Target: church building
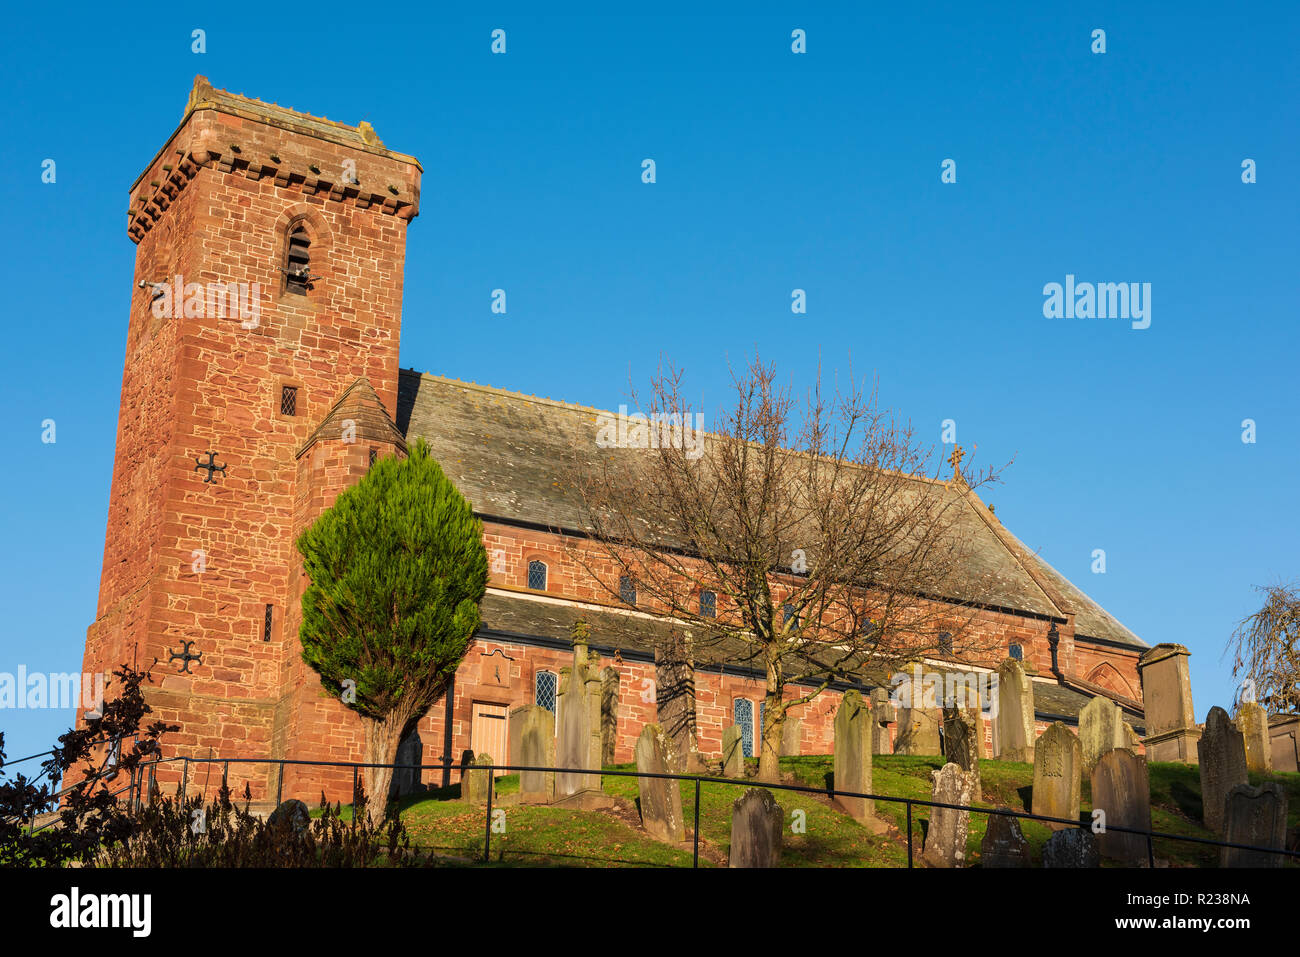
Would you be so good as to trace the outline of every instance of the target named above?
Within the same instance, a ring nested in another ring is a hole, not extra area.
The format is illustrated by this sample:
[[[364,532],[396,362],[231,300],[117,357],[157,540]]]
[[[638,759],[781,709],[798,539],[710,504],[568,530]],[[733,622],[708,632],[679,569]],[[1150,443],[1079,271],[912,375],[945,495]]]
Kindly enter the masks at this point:
[[[350,126],[215,89],[199,76],[178,125],[131,187],[127,231],[137,249],[102,574],[95,622],[88,628],[83,671],[108,673],[123,663],[154,672],[147,694],[156,718],[181,726],[164,738],[164,756],[362,761],[362,721],[342,703],[324,694],[297,641],[303,579],[294,540],[380,456],[401,455],[420,437],[482,521],[490,571],[481,625],[445,699],[436,704],[403,746],[403,759],[459,761],[466,748],[509,762],[506,717],[510,708],[532,703],[554,709],[562,670],[574,659],[570,637],[578,620],[588,623],[614,719],[603,745],[607,762],[630,762],[641,727],[656,720],[654,637],[673,627],[626,595],[615,602],[573,562],[565,541],[584,534],[582,513],[558,480],[574,430],[593,427],[600,410],[398,367],[406,232],[419,211],[422,167],[416,158],[388,148],[368,123]],[[978,564],[998,590],[973,626],[1023,665],[1033,684],[1038,731],[1057,720],[1072,724],[1092,697],[1110,697],[1139,732],[1145,723],[1137,661],[1149,647],[1025,546],[972,493],[963,516]],[[741,662],[698,666],[693,681],[700,754],[716,761],[724,728],[738,725],[746,752],[756,754],[764,677]],[[231,767],[232,788],[248,783],[255,800],[286,796],[350,800],[351,772],[290,765],[282,781],[270,764]],[[835,709],[844,686],[836,685],[793,712],[800,720],[782,749],[788,753],[829,754]],[[438,770],[405,787],[457,781]]]

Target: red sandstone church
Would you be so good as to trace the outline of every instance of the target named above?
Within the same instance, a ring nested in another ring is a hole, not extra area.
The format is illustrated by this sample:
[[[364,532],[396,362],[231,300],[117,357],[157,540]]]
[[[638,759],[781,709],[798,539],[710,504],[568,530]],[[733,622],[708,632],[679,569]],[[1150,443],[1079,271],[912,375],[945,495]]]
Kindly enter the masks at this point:
[[[360,761],[361,719],[335,699],[324,697],[314,673],[302,663],[297,635],[302,578],[293,541],[340,492],[360,479],[377,456],[400,454],[420,436],[483,521],[491,571],[480,630],[456,675],[453,690],[422,721],[402,752],[432,765],[472,749],[508,762],[505,714],[525,702],[554,708],[559,672],[572,661],[571,629],[584,618],[618,700],[616,732],[606,741],[606,758],[629,762],[640,728],[657,717],[649,688],[657,672],[649,635],[668,624],[623,603],[615,607],[566,555],[565,538],[582,533],[582,514],[557,483],[566,437],[598,411],[398,367],[406,228],[419,212],[421,166],[414,157],[387,149],[367,122],[352,127],[221,91],[199,77],[179,125],[131,188],[128,233],[138,247],[97,620],[88,628],[84,671],[110,671],[124,662],[154,671],[149,698],[158,718],[181,726],[164,740],[166,756]],[[968,519],[977,560],[999,591],[975,625],[1032,675],[1038,728],[1058,719],[1072,724],[1092,696],[1109,696],[1139,730],[1144,721],[1137,663],[1148,646],[1016,539],[972,494]],[[738,724],[748,753],[757,739],[763,676],[726,663],[697,669],[695,691],[699,747],[705,756],[718,757],[723,727]],[[827,754],[839,691],[833,688],[799,710],[799,733],[783,747],[800,753]],[[322,787],[346,801],[352,776],[291,767],[283,783],[283,796],[312,796]],[[274,766],[246,766],[230,783],[265,799],[279,788]],[[426,771],[424,783],[445,783],[443,772]]]

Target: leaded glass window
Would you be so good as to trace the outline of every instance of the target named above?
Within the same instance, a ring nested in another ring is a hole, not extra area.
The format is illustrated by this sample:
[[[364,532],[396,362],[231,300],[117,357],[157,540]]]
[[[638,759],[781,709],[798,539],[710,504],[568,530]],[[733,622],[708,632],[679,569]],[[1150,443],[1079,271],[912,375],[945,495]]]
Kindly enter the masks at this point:
[[[554,712],[556,712],[557,677],[555,673],[543,671],[535,674],[535,704]]]
[[[547,567],[545,563],[537,560],[529,561],[528,567],[527,580],[527,587],[534,590],[545,591],[547,586]]]

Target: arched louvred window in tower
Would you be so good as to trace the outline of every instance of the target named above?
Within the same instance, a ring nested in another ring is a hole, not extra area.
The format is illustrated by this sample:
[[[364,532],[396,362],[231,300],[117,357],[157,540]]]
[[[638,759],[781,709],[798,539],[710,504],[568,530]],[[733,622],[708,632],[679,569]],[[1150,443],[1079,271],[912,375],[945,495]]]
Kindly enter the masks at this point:
[[[285,269],[286,281],[286,292],[304,296],[312,287],[310,268],[310,250],[311,240],[304,223],[299,222],[292,225],[289,231],[287,245],[287,257]]]

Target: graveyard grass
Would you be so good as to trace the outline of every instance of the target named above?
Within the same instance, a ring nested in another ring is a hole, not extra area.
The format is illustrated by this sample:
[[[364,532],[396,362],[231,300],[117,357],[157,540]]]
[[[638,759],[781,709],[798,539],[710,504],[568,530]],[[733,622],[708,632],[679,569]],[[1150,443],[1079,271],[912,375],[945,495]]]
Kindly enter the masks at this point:
[[[680,847],[654,841],[640,828],[635,808],[638,792],[636,778],[605,775],[604,792],[622,802],[614,811],[577,811],[550,807],[505,805],[504,833],[492,833],[491,866],[690,867],[693,860],[690,837],[694,816],[694,785],[681,782],[682,806],[688,838]],[[876,812],[891,828],[878,837],[830,804],[824,795],[773,790],[786,818],[781,867],[906,867],[906,805],[877,801]],[[413,843],[435,851],[449,863],[481,865],[487,809],[459,801],[459,785],[404,798],[400,809]],[[1212,839],[1213,835],[1201,825],[1199,769],[1194,765],[1157,763],[1149,765],[1153,831]],[[705,783],[700,792],[701,867],[726,866],[732,803],[753,781],[733,784]],[[931,773],[943,765],[941,757],[880,755],[874,756],[873,793],[927,800],[931,794]],[[983,759],[980,763],[984,799],[976,805],[1029,811],[1033,776],[1032,764]],[[1158,867],[1216,867],[1220,853],[1217,847],[1157,839],[1154,848]],[[781,758],[785,783],[826,788],[834,759],[827,755]],[[1288,834],[1300,820],[1300,774],[1250,774],[1251,784],[1274,779],[1288,791]],[[1051,830],[1039,822],[1020,820],[1036,867]],[[977,866],[988,816],[971,813],[967,865]],[[913,806],[914,859],[919,863],[930,808]],[[504,796],[518,792],[517,774],[497,779],[497,794]],[[1090,787],[1086,777],[1082,783],[1081,818],[1090,819]],[[805,833],[792,833],[791,824],[794,810],[804,811]],[[635,765],[624,764],[609,769],[635,771]],[[747,760],[749,774],[756,772],[756,760]]]

